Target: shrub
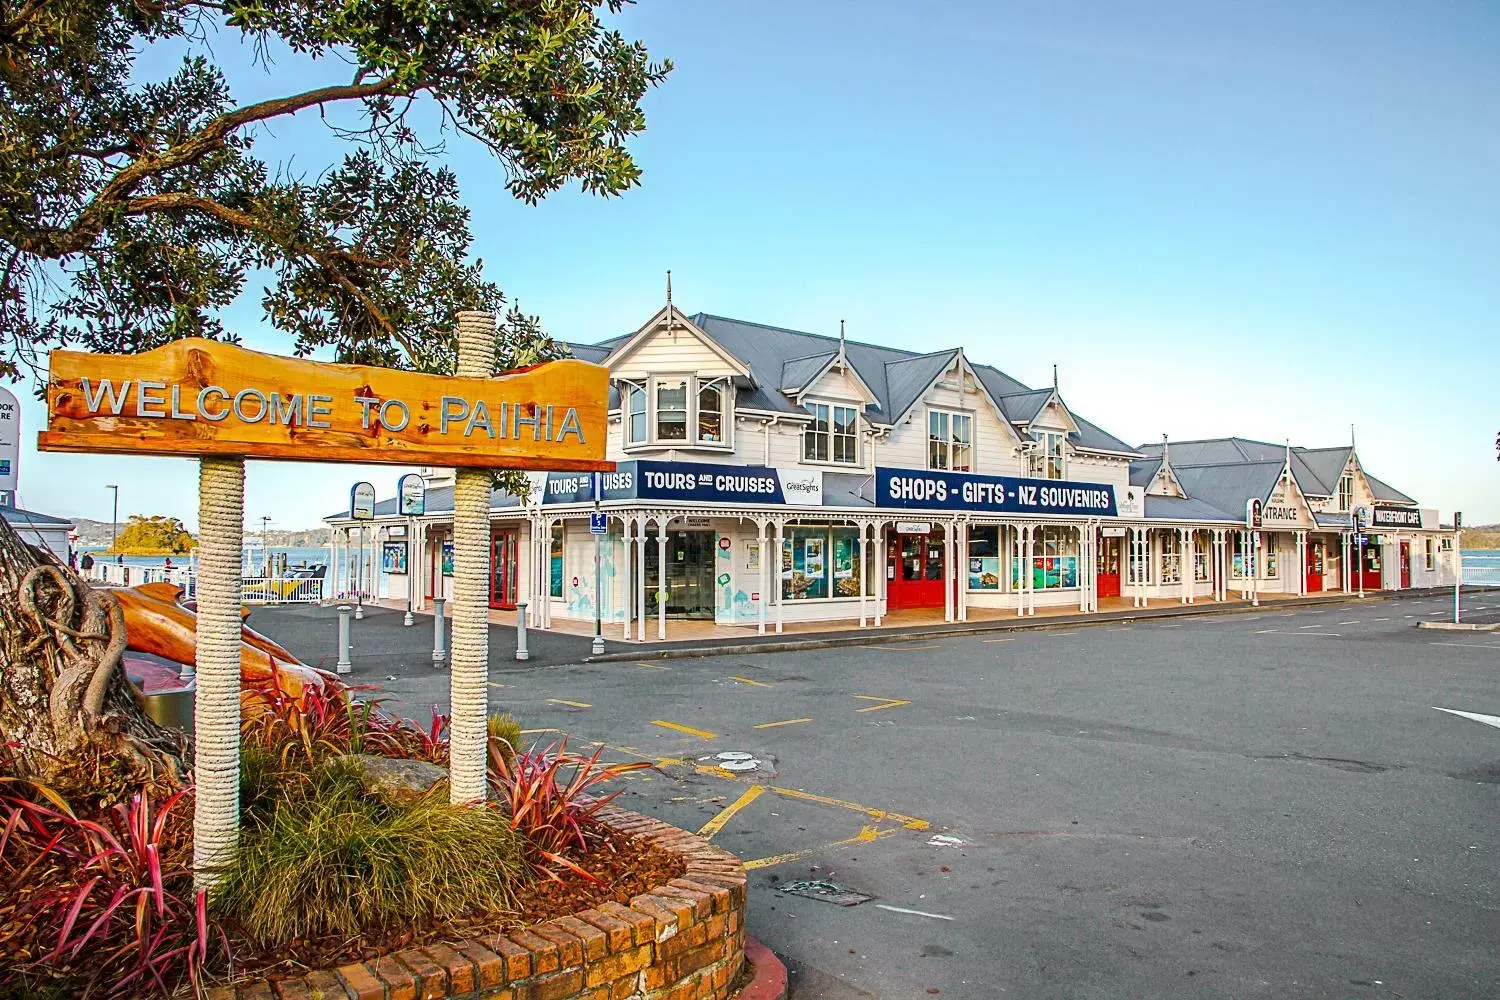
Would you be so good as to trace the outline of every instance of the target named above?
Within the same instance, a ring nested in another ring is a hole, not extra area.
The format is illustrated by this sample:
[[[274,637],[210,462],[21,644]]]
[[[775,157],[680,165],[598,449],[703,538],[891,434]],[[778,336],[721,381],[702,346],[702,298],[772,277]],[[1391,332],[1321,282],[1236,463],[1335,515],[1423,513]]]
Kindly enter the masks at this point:
[[[153,990],[169,993],[185,981],[198,985],[211,955],[228,957],[228,942],[217,925],[208,919],[204,894],[193,890],[191,875],[191,789],[181,791],[158,803],[144,790],[94,819],[78,818],[66,802],[47,789],[15,782],[0,795],[0,878],[14,888],[0,905],[0,995],[10,991],[39,993],[52,988],[84,995],[99,992],[122,995]]]
[[[366,794],[355,766],[335,757],[320,763],[301,786],[285,785],[263,822],[242,832],[239,848],[213,891],[213,906],[255,945],[268,948],[327,935],[371,936],[396,925],[450,920],[476,912],[501,912],[513,907],[515,881],[523,869],[517,835],[498,810],[452,806],[433,795],[409,807],[391,807]]]
[[[521,739],[521,725],[510,713],[495,713],[488,716],[487,725],[489,742],[504,758],[508,764],[513,760]]]
[[[598,880],[562,855],[569,849],[588,850],[586,833],[598,810],[618,795],[617,791],[596,799],[586,795],[591,788],[622,774],[651,766],[647,761],[598,766],[602,747],[588,758],[566,752],[566,739],[539,751],[536,747],[507,758],[502,740],[490,739],[488,779],[509,816],[510,825],[525,837],[525,846],[546,861],[545,865],[531,859],[534,866],[554,878],[553,865],[565,867],[591,880]],[[572,775],[565,781],[561,779],[565,770]]]

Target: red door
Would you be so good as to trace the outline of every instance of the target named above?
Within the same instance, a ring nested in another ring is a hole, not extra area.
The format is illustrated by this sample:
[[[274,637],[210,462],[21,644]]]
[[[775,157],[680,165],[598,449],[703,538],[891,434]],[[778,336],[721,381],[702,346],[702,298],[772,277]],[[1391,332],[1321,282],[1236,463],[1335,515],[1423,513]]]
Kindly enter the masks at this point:
[[[1102,598],[1119,597],[1121,593],[1120,558],[1122,538],[1116,537],[1100,537],[1096,575],[1097,597]]]
[[[491,608],[515,609],[517,597],[518,557],[518,538],[516,528],[501,528],[492,533],[492,554],[490,599],[489,603]]]
[[[1368,536],[1367,541],[1362,547],[1356,544],[1354,548],[1357,557],[1362,548],[1363,570],[1360,576],[1362,589],[1367,592],[1380,590],[1382,586],[1382,566],[1381,547],[1376,540],[1376,536]]]
[[[899,534],[891,536],[888,545],[887,575],[888,579],[888,606],[892,609],[944,606],[944,584],[943,539],[941,533],[935,532],[927,535]]]
[[[1399,544],[1400,572],[1400,587],[1404,589],[1411,587],[1411,574],[1410,543],[1402,540]]]
[[[1320,592],[1324,589],[1324,542],[1316,540],[1309,540],[1306,545],[1306,563],[1305,567],[1306,583],[1306,589],[1309,593]]]

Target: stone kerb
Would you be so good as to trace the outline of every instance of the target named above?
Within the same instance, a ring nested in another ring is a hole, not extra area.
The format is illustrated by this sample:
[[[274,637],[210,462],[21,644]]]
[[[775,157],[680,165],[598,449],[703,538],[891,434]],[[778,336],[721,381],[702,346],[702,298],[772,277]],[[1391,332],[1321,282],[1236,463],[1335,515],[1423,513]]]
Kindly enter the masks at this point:
[[[598,814],[613,829],[644,838],[686,859],[685,875],[621,905],[613,902],[519,929],[465,940],[407,948],[375,959],[277,982],[255,981],[210,990],[209,1000],[479,1000],[726,1000],[745,960],[746,873],[739,859],[697,836],[651,818],[609,806]]]

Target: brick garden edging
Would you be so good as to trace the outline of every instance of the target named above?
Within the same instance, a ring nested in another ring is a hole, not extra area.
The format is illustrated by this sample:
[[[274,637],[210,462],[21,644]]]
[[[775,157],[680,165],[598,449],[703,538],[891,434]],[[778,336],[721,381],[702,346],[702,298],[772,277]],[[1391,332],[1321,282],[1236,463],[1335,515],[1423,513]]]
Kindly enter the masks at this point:
[[[739,859],[697,836],[651,818],[609,806],[597,815],[615,830],[643,837],[686,859],[685,875],[631,900],[628,906],[611,903],[505,933],[404,949],[378,958],[279,982],[253,981],[210,989],[209,1000],[436,1000],[443,998],[517,1000],[725,1000],[745,960],[746,873]]]

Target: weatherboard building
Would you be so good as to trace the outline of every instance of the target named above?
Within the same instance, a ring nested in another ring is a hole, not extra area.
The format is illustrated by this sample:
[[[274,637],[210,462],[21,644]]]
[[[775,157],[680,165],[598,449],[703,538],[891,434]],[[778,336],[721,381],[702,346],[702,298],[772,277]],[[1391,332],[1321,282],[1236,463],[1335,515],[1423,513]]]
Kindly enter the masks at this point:
[[[502,610],[525,602],[534,625],[595,617],[594,543],[589,514],[603,513],[601,617],[616,638],[671,638],[675,621],[694,619],[766,632],[794,623],[836,620],[871,626],[916,610],[948,620],[1034,614],[1037,608],[1225,600],[1241,596],[1394,589],[1452,584],[1456,563],[1452,534],[1429,509],[1365,472],[1353,448],[1305,449],[1234,438],[1132,447],[1073,410],[1055,385],[1032,389],[957,348],[921,354],[709,315],[687,316],[669,305],[633,333],[593,345],[572,345],[574,355],[610,368],[609,456],[617,471],[601,475],[597,499],[588,473],[534,473],[528,498],[492,493],[490,604]],[[412,580],[418,607],[451,588],[452,471],[424,470],[429,486],[423,517],[401,517],[395,499],[381,501],[364,529],[375,551],[391,542],[413,558],[392,560],[384,595],[404,602]],[[340,565],[360,526],[346,512],[327,519]],[[1260,500],[1261,531],[1246,530],[1246,506]],[[1371,519],[1362,537],[1353,520],[1361,507]]]

